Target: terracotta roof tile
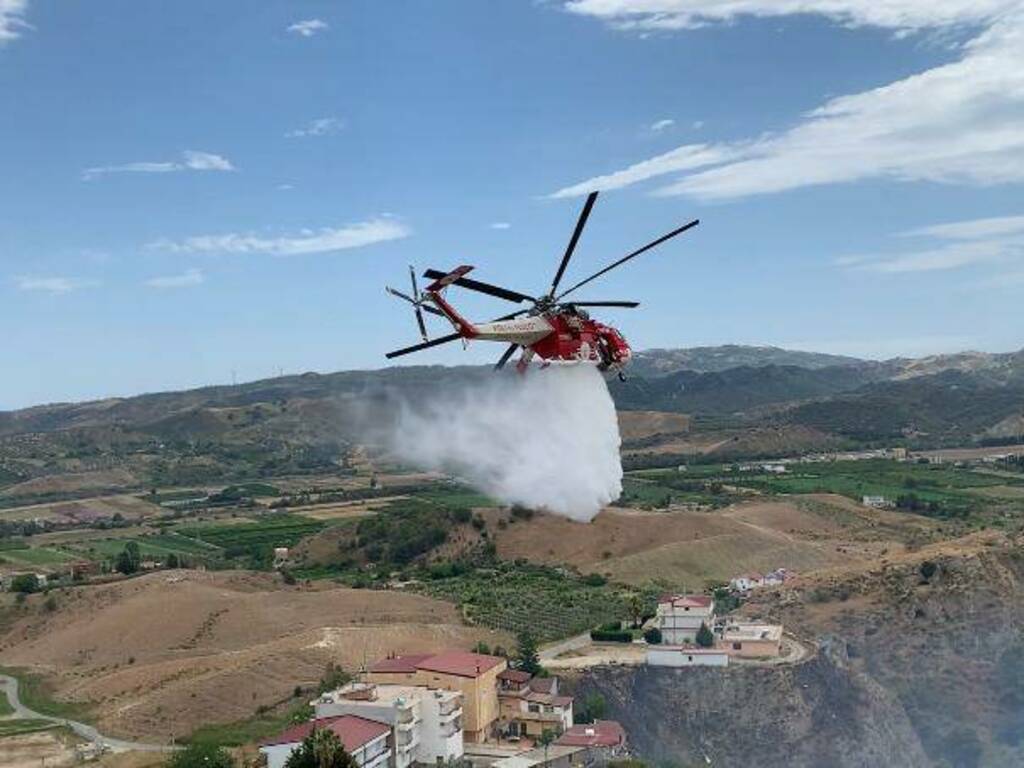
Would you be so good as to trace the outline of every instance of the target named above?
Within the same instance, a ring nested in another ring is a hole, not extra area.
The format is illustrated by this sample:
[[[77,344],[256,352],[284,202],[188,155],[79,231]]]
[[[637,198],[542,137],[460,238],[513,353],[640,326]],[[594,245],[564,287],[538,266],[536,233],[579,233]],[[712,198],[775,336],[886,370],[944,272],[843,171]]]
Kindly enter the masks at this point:
[[[599,720],[592,724],[572,726],[556,740],[556,744],[566,746],[597,747],[613,747],[622,745],[625,741],[625,731],[617,721],[605,720]]]
[[[356,751],[380,736],[387,734],[391,730],[388,725],[354,715],[343,715],[338,717],[322,718],[293,726],[276,736],[261,742],[260,746],[273,746],[301,742],[316,728],[328,728],[337,735],[348,752]]]

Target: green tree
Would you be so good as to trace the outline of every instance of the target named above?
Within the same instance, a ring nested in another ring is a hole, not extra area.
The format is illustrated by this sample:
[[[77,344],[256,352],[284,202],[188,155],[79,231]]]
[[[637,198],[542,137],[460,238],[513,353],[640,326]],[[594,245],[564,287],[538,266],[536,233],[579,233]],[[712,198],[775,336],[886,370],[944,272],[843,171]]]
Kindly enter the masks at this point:
[[[532,675],[537,674],[541,668],[536,642],[531,633],[523,631],[518,635],[517,640],[516,663],[517,668]]]
[[[537,739],[538,743],[544,747],[544,761],[546,765],[548,761],[548,750],[550,745],[554,742],[556,735],[554,731],[550,729],[544,729]]]
[[[592,693],[583,698],[581,705],[574,710],[574,722],[580,724],[592,723],[596,720],[602,719],[606,716],[607,706],[606,699],[599,693]]]
[[[714,644],[714,636],[712,632],[703,621],[696,635],[696,644],[702,648],[711,648]]]
[[[117,556],[115,563],[115,569],[122,574],[129,575],[135,573],[139,570],[141,563],[141,555],[139,546],[136,542],[132,541],[127,543],[124,549]]]
[[[480,654],[487,655],[491,655],[491,650],[487,643],[480,641],[473,647],[473,652]]]
[[[235,768],[235,764],[230,754],[221,747],[211,744],[198,743],[190,745],[183,750],[175,753],[166,763],[166,768]]]
[[[24,594],[29,594],[38,591],[39,587],[39,582],[38,577],[34,574],[28,573],[26,574],[20,574],[14,577],[11,581],[10,590],[17,593]]]
[[[339,738],[333,731],[325,729],[314,729],[306,739],[293,751],[284,764],[284,768],[356,768],[356,763],[345,750]]]
[[[340,666],[331,661],[327,665],[318,686],[318,692],[321,694],[340,688],[352,680],[351,675]]]

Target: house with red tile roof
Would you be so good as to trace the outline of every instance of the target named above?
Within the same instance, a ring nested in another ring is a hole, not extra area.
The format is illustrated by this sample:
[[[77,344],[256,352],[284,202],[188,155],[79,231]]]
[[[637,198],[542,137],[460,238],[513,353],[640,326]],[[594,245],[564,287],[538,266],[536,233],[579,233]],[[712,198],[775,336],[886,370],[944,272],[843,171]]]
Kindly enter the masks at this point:
[[[499,703],[498,698],[499,676],[507,670],[507,660],[501,657],[463,651],[447,651],[430,655],[418,654],[385,658],[373,664],[363,676],[365,681],[380,684],[423,686],[462,693],[464,739],[471,742],[485,741],[499,716]]]
[[[598,720],[593,723],[576,725],[568,729],[554,742],[556,745],[606,749],[610,756],[624,754],[627,748],[625,731],[619,722],[611,720]]]
[[[334,732],[359,768],[388,768],[392,753],[392,729],[389,725],[362,717],[347,714],[338,717],[320,718],[292,726],[281,733],[260,743],[259,750],[266,758],[268,768],[282,768],[290,755],[316,729],[326,729]]]
[[[501,675],[498,694],[500,707],[499,730],[504,738],[539,737],[546,729],[561,733],[573,725],[573,700],[571,696],[559,695],[558,678],[553,676],[543,678],[530,675],[519,670],[509,670]]]

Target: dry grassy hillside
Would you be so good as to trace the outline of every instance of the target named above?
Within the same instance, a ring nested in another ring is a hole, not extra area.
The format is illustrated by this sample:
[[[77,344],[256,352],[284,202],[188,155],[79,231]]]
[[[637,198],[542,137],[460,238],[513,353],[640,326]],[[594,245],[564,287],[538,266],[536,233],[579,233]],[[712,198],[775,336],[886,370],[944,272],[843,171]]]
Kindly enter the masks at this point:
[[[669,513],[607,508],[590,525],[582,525],[556,516],[538,515],[494,532],[498,555],[504,559],[520,558],[551,564],[567,563],[587,572],[599,572],[626,583],[643,584],[655,579],[671,584],[696,586],[708,580],[725,580],[743,571],[785,567],[799,572],[835,566],[871,562],[887,553],[901,550],[908,541],[927,540],[936,526],[930,521],[919,517],[867,510],[841,497],[826,495],[798,499],[754,500],[713,512],[678,510]]]
[[[285,587],[271,574],[172,571],[153,574],[115,584],[57,592],[58,610],[45,612],[38,596],[29,599],[27,612],[0,641],[0,665],[37,669],[52,676],[60,699],[96,702],[100,728],[116,735],[162,740],[185,736],[201,724],[239,720],[253,715],[257,707],[288,699],[296,685],[316,683],[329,660],[351,669],[390,652],[470,646],[479,639],[496,640],[492,633],[462,626],[454,606],[411,594],[353,590],[324,585],[313,588]]]

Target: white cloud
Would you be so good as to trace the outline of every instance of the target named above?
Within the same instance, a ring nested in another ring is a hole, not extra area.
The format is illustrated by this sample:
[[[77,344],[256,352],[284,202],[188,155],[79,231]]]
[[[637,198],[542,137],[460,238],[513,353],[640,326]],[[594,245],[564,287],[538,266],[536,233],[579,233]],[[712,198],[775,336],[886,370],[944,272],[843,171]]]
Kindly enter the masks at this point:
[[[832,99],[809,113],[788,130],[734,142],[685,145],[661,156],[559,190],[554,196],[578,195],[595,188],[610,189],[688,170],[655,194],[684,195],[711,200],[783,191],[801,187],[878,178],[985,185],[1024,181],[1024,11],[1019,0],[889,0],[731,0],[725,3],[708,0],[578,0],[566,6],[573,12],[594,15],[617,25],[685,27],[730,20],[741,15],[781,15],[801,12],[818,13],[848,24],[869,24],[897,30],[953,27],[966,24],[983,25],[983,30],[961,48],[957,60],[881,87]]]
[[[1015,7],[1017,0],[567,0],[563,6],[572,13],[595,17],[622,29],[661,30],[691,29],[710,24],[730,22],[744,16],[773,17],[807,13],[824,15],[840,23],[852,25],[869,25],[908,31],[958,24],[977,23]]]
[[[656,121],[649,126],[649,131],[656,133],[661,132],[675,125],[675,120],[666,118]]]
[[[166,289],[190,287],[200,285],[205,282],[205,275],[201,270],[194,268],[186,270],[182,273],[175,275],[163,276],[151,278],[145,281],[145,285],[152,288]]]
[[[147,161],[96,167],[85,169],[82,173],[83,180],[91,180],[103,175],[121,173],[169,173],[188,170],[197,171],[234,171],[234,167],[228,159],[218,154],[192,150],[184,150],[181,161],[163,161],[155,162]]]
[[[24,19],[27,9],[27,0],[0,0],[0,45],[18,38],[23,30],[32,28]]]
[[[41,292],[53,295],[63,295],[81,289],[98,285],[98,281],[71,277],[58,277],[18,276],[15,281],[19,290],[27,292]]]
[[[922,237],[939,241],[934,247],[906,253],[878,255],[852,255],[840,257],[834,261],[836,266],[855,270],[888,273],[901,273],[946,270],[984,264],[1019,264],[1024,261],[1024,215],[967,220],[917,228],[899,233],[899,237]]]
[[[294,189],[294,185],[287,183],[284,183],[277,185],[276,189],[279,191],[290,191]]]
[[[391,218],[380,217],[368,221],[355,223],[336,228],[325,228],[318,230],[304,230],[297,234],[289,236],[270,237],[249,233],[233,233],[196,236],[177,242],[164,240],[152,243],[150,247],[182,253],[260,253],[285,256],[339,251],[407,237],[411,234],[411,230],[403,224]]]
[[[694,130],[700,130],[705,124],[703,120],[696,120],[691,123],[691,128]]]
[[[693,144],[684,146],[610,174],[589,179],[583,182],[559,190],[551,195],[555,198],[581,196],[595,190],[612,190],[621,188],[669,173],[699,168],[732,160],[742,156],[744,151],[741,147],[716,146],[704,144]]]
[[[1024,215],[1020,216],[994,217],[939,224],[915,229],[904,232],[901,236],[923,236],[953,239],[973,239],[1018,234],[1024,234]]]
[[[321,19],[310,19],[304,20],[294,23],[287,27],[287,31],[297,34],[303,37],[311,37],[320,32],[329,29],[329,25]]]
[[[494,222],[490,225],[491,229],[498,230],[507,230],[511,228],[511,224],[509,222],[497,221],[499,222]]]
[[[220,155],[204,152],[191,150],[187,150],[183,153],[184,165],[187,169],[205,171],[209,170],[220,171],[230,171],[235,170],[230,161]]]
[[[345,124],[343,120],[335,117],[326,117],[313,120],[306,125],[300,128],[294,129],[285,133],[285,138],[295,138],[316,137],[333,134],[338,132],[344,128]]]

